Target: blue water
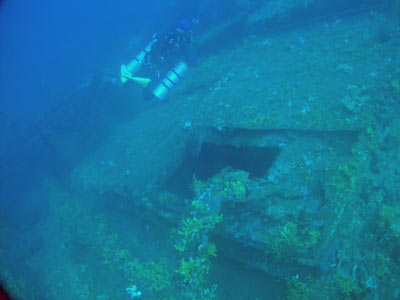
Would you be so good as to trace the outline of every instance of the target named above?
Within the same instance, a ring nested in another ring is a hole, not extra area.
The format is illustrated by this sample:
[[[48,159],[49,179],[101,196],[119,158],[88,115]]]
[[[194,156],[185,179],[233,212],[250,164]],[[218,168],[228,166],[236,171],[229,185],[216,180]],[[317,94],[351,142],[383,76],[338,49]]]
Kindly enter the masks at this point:
[[[117,299],[189,299],[204,300],[291,299],[397,299],[400,294],[398,288],[400,207],[398,203],[400,128],[398,117],[400,110],[400,2],[301,0],[296,1],[120,0],[115,1],[3,0],[0,4],[0,285],[12,300]],[[189,20],[192,44],[169,55],[163,47],[161,52],[169,61],[164,65],[144,65],[132,75],[152,81],[144,88],[130,79],[121,84],[121,65],[127,66],[153,38],[153,34],[175,31],[182,19]],[[155,90],[167,86],[167,96],[161,99]],[[175,67],[182,61],[187,63],[188,71]]]
[[[51,95],[64,93],[84,80],[89,74],[94,72],[108,61],[110,56],[115,54],[121,46],[125,42],[135,35],[146,37],[162,26],[170,26],[172,17],[152,8],[157,1],[134,2],[128,1],[118,1],[112,4],[108,2],[80,1],[27,1],[3,1],[1,8],[1,33],[2,41],[1,46],[2,60],[1,77],[2,103],[23,121],[30,118],[51,103]]]

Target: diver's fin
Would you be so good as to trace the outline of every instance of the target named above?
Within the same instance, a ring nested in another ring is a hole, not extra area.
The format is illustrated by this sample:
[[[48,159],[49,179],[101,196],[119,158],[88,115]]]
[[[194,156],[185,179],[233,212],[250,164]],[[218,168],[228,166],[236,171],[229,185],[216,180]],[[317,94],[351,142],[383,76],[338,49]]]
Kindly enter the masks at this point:
[[[132,77],[131,73],[130,73],[125,65],[121,65],[121,82],[124,83],[129,79],[139,84],[142,88],[146,88],[151,81],[152,80],[148,78],[136,77]]]
[[[139,84],[142,88],[146,88],[149,84],[151,81],[152,80],[148,78],[134,77],[130,77],[128,78],[135,82]]]
[[[128,78],[132,76],[128,69],[125,65],[121,65],[121,82],[124,83],[126,82]]]

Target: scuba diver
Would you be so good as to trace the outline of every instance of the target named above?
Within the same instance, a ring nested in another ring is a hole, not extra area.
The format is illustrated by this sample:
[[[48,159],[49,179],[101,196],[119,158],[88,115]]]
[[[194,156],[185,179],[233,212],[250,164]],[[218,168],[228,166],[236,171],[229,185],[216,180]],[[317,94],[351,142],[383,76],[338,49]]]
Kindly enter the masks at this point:
[[[129,79],[141,85],[144,89],[144,94],[146,99],[155,98],[162,100],[182,77],[189,67],[196,66],[199,61],[199,57],[197,49],[193,42],[192,32],[191,28],[194,21],[190,21],[186,19],[181,19],[174,29],[161,34],[157,33],[153,35],[153,40],[127,65],[121,65],[121,82],[124,83]],[[141,69],[141,77],[134,77],[132,76]]]
[[[193,40],[191,28],[191,22],[186,19],[182,19],[173,30],[167,32],[162,34],[154,34],[153,37],[154,43],[152,44],[151,51],[146,54],[144,66],[154,70],[160,71],[164,69],[172,67],[172,64],[175,59],[183,57],[188,64],[192,66],[197,64],[198,58],[196,54],[196,49],[193,43]]]

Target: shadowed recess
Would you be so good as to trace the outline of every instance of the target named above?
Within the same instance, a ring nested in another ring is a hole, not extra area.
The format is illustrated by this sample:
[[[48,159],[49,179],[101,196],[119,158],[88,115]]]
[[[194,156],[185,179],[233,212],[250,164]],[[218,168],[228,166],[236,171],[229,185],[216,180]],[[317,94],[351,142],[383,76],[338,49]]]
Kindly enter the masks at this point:
[[[164,189],[170,192],[189,197],[191,196],[190,186],[194,175],[203,181],[217,174],[224,168],[229,166],[234,169],[248,171],[251,177],[261,177],[265,176],[268,170],[272,166],[280,151],[279,147],[235,147],[231,145],[221,145],[210,143],[204,143],[198,155],[190,155],[184,159],[182,163],[166,181]]]

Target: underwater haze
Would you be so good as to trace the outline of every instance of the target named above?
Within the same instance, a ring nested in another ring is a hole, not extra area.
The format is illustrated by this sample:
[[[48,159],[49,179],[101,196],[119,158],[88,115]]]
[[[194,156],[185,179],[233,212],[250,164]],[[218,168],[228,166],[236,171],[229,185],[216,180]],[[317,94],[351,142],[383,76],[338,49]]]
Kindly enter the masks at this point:
[[[400,117],[400,0],[267,0],[138,0],[98,1],[2,0],[0,9],[0,299],[24,300],[117,299],[145,300],[400,299]]]
[[[171,22],[173,16],[164,14],[158,9],[154,9],[155,5],[161,6],[160,1],[115,1],[111,3],[107,1],[57,1],[43,0],[39,1],[27,0],[5,1],[1,2],[0,10],[1,16],[1,69],[0,78],[3,104],[18,117],[30,119],[48,105],[53,95],[66,93],[83,82],[88,76],[110,61],[112,56],[116,55],[122,44],[128,42],[136,36],[146,36]]]

